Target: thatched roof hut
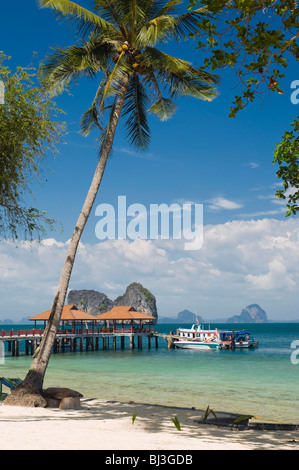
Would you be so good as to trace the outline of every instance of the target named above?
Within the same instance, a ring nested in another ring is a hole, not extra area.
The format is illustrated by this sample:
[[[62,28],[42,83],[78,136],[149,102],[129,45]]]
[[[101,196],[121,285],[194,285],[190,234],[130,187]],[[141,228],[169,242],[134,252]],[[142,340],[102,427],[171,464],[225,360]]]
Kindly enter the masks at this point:
[[[94,322],[96,318],[92,315],[80,310],[74,305],[64,305],[61,317],[62,322],[68,321],[66,322],[73,322],[82,321],[80,322],[92,321]],[[35,321],[35,326],[37,321],[42,321],[47,322],[49,319],[51,313],[51,309],[44,312],[29,318],[30,321]]]
[[[157,321],[155,317],[136,311],[133,306],[114,306],[110,311],[100,314],[96,316],[96,320],[109,321],[117,321],[121,322],[128,321],[149,322]]]

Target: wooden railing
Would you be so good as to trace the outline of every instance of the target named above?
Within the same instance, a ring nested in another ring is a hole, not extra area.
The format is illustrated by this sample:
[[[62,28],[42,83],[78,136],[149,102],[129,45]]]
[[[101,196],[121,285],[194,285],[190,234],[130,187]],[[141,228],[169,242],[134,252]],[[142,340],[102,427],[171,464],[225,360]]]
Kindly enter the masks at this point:
[[[130,327],[126,328],[124,327],[120,328],[114,327],[109,328],[86,329],[74,329],[70,328],[68,329],[59,329],[57,335],[91,334],[115,333],[117,334],[132,333],[142,333],[147,334],[154,333],[154,328],[147,327],[147,328]],[[22,330],[1,330],[0,337],[4,338],[5,337],[35,336],[43,336],[45,329],[24,329]]]

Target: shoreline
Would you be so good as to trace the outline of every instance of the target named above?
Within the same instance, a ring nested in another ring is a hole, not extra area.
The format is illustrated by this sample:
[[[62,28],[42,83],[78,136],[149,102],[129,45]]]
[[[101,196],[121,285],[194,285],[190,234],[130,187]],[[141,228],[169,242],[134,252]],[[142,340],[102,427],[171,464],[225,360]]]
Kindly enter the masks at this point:
[[[174,450],[254,450],[258,449],[271,450],[276,449],[299,450],[299,429],[277,430],[244,428],[236,429],[229,426],[217,426],[214,422],[210,424],[201,424],[203,410],[141,403],[112,401],[95,398],[81,398],[81,410],[63,410],[52,408],[38,408],[14,407],[0,404],[0,431],[1,435],[0,450]],[[180,432],[175,426],[172,419],[177,417],[181,428]],[[132,415],[136,416],[133,424]]]

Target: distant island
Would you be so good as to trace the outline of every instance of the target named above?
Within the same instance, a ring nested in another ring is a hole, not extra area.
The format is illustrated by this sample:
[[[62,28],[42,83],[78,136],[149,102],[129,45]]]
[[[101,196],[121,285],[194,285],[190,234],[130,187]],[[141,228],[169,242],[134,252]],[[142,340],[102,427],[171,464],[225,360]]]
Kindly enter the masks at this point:
[[[186,309],[177,314],[177,317],[173,318],[174,317],[159,317],[159,323],[195,323],[197,318],[199,323],[203,323],[204,321],[201,316],[197,315]]]
[[[159,323],[196,323],[197,320],[199,324],[210,322],[231,323],[267,323],[270,321],[267,316],[266,312],[257,304],[252,304],[244,308],[239,315],[235,315],[226,319],[227,318],[217,319],[205,319],[198,315],[186,309],[178,313],[176,317],[159,317]]]
[[[227,320],[228,323],[266,323],[269,321],[266,312],[257,304],[251,304],[244,309],[242,310],[240,315],[236,315],[229,318]]]
[[[239,315],[235,315],[228,318],[205,318],[187,309],[182,310],[174,317],[158,316],[155,297],[149,290],[145,288],[139,283],[134,282],[126,288],[126,292],[113,301],[104,294],[94,290],[70,290],[67,300],[67,303],[76,305],[78,308],[94,315],[110,310],[115,305],[133,305],[136,310],[146,313],[157,318],[159,324],[178,324],[192,324],[198,322],[199,324],[216,323],[266,323],[271,322],[266,313],[258,304],[251,304],[244,308]],[[14,321],[11,319],[0,319],[0,325],[26,324],[30,323],[28,320],[29,316],[20,320]],[[291,322],[299,322],[299,320],[292,320]]]

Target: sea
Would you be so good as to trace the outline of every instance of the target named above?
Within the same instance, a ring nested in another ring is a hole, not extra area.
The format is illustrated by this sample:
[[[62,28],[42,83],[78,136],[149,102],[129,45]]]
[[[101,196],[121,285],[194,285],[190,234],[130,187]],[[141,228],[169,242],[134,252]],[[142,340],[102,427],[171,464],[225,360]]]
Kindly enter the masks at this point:
[[[46,373],[44,387],[68,387],[79,391],[86,397],[128,402],[147,403],[200,409],[205,411],[208,406],[216,412],[224,411],[256,416],[265,420],[299,424],[299,323],[233,324],[211,324],[204,327],[217,328],[221,330],[242,329],[248,330],[259,344],[257,349],[231,350],[197,350],[167,349],[167,343],[163,338],[159,338],[159,346],[156,350],[153,340],[151,350],[147,346],[147,339],[144,340],[143,348],[130,350],[127,342],[123,351],[118,343],[116,350],[112,349],[112,340],[109,349],[94,351],[58,354],[52,355]],[[20,357],[14,357],[6,350],[5,359],[0,362],[0,376],[24,378],[33,360],[20,349]],[[161,333],[174,332],[180,326],[188,328],[192,325],[166,324],[157,324],[154,330]],[[32,325],[0,325],[0,330],[32,329]]]

